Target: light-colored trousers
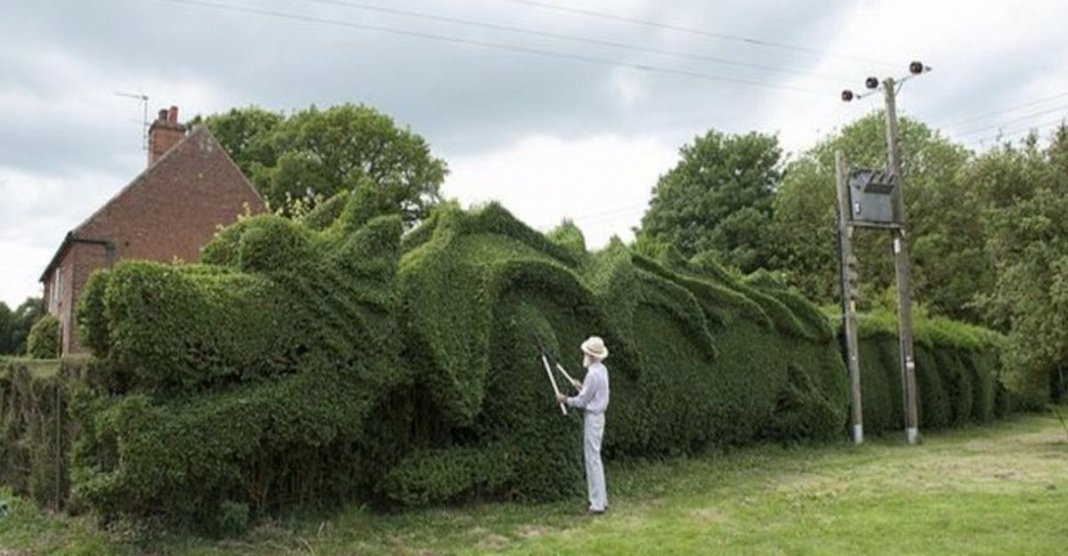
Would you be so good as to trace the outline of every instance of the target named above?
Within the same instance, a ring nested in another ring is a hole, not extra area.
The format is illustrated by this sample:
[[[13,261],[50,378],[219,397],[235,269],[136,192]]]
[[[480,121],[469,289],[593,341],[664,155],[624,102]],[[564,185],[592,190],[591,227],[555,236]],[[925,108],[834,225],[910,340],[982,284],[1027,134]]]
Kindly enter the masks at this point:
[[[605,417],[604,413],[596,414],[586,412],[584,418],[584,454],[589,500],[590,504],[589,509],[595,511],[604,511],[607,506],[607,494],[603,466],[600,454],[605,424]]]

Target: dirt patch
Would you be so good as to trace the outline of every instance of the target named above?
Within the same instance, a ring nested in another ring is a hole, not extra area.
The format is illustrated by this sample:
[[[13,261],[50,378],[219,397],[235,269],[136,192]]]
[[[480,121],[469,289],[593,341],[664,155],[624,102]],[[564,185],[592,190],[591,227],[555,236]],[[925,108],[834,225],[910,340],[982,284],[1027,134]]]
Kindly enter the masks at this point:
[[[529,539],[539,537],[550,532],[549,528],[529,525],[519,528],[516,532],[517,536],[524,539]]]
[[[477,543],[477,547],[485,549],[496,550],[502,550],[510,544],[510,539],[501,535],[491,534],[482,539]]]
[[[729,517],[727,513],[715,508],[701,508],[693,511],[691,514],[694,519],[698,521],[719,523],[727,521]]]

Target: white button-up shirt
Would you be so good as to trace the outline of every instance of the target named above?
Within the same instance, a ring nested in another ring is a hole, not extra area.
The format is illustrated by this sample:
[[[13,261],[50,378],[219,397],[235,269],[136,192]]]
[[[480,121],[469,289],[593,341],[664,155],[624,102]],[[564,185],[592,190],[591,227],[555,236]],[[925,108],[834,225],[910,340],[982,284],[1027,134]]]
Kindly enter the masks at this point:
[[[600,414],[605,412],[608,406],[610,394],[608,373],[607,369],[599,360],[589,366],[580,391],[576,396],[567,398],[566,403],[570,406],[584,409],[588,413]]]

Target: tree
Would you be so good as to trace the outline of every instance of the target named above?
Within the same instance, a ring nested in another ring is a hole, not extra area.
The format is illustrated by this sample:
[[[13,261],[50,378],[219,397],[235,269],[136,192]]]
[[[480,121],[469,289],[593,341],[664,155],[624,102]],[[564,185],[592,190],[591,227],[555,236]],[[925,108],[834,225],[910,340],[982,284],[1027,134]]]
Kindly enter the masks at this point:
[[[712,129],[703,136],[696,137],[693,144],[681,147],[679,163],[658,180],[648,209],[636,234],[638,242],[643,245],[659,243],[672,246],[687,257],[706,251],[714,251],[723,263],[751,272],[768,264],[771,238],[769,232],[773,195],[781,177],[781,150],[775,137],[752,132],[744,135],[725,135]]]
[[[265,167],[270,167],[276,165],[276,157],[270,146],[270,136],[286,118],[282,114],[265,110],[254,106],[241,109],[234,108],[225,113],[211,116],[205,119],[197,115],[192,124],[205,123],[245,175],[250,177]]]
[[[903,117],[900,122],[903,179],[913,275],[913,295],[915,300],[929,305],[930,312],[977,322],[981,315],[970,301],[992,283],[989,261],[983,250],[983,231],[979,215],[980,201],[957,176],[966,165],[969,154],[920,123]],[[777,249],[774,267],[785,271],[787,281],[818,302],[829,303],[838,297],[837,239],[834,220],[836,194],[834,152],[842,149],[852,167],[884,168],[886,163],[885,116],[879,111],[857,120],[789,165],[775,200],[774,229]],[[853,239],[867,298],[893,286],[895,278],[888,234],[863,231]]]
[[[0,301],[0,354],[15,354],[17,346],[14,344],[13,335],[15,324],[14,314],[6,303]]]
[[[968,172],[967,179],[988,202],[985,221],[988,234],[987,246],[996,272],[996,282],[990,293],[980,297],[980,304],[994,324],[1008,331],[1009,340],[1006,366],[1010,374],[1010,384],[1025,401],[1037,406],[1049,399],[1054,373],[1061,373],[1068,365],[1068,218],[1068,128],[1062,126],[1055,134],[1050,146],[1044,150],[1038,148],[1036,136],[1032,135],[1019,146],[1007,145],[984,154]]]
[[[365,105],[344,104],[323,110],[312,107],[286,116],[251,107],[207,117],[204,121],[238,164],[270,206],[287,214],[293,200],[300,199],[306,209],[342,191],[354,191],[362,181],[369,179],[407,224],[411,225],[426,217],[430,208],[440,201],[440,186],[448,172],[446,162],[432,156],[429,146],[423,138],[407,129],[398,129],[391,118]]]
[[[8,354],[17,355],[25,352],[25,342],[33,325],[45,314],[42,298],[27,298],[27,299],[13,311],[4,303],[0,301],[0,354]]]

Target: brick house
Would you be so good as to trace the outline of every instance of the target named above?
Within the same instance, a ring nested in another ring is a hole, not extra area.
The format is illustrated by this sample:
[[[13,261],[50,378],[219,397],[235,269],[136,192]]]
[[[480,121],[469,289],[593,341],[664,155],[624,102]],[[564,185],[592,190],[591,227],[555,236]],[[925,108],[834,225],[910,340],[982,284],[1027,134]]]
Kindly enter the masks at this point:
[[[169,263],[177,260],[192,262],[199,260],[200,248],[211,239],[219,226],[231,224],[247,209],[256,214],[265,210],[262,199],[218,142],[204,126],[197,126],[189,132],[178,121],[178,108],[162,109],[149,130],[148,167],[86,220],[67,234],[40,279],[44,286],[44,299],[48,312],[57,317],[61,325],[61,354],[84,352],[75,337],[74,312],[82,288],[93,270],[111,266],[121,259],[145,259]]]

